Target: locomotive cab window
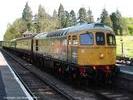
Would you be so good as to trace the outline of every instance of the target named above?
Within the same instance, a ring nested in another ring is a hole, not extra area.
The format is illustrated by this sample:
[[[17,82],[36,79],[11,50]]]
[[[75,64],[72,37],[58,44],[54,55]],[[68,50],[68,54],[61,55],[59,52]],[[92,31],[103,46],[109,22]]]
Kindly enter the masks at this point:
[[[99,45],[105,45],[105,36],[103,32],[96,32],[96,44]]]
[[[78,40],[76,35],[72,36],[72,43],[73,45],[77,45],[78,44]]]
[[[107,44],[110,45],[115,45],[116,44],[115,37],[115,36],[111,34],[107,34]]]
[[[94,44],[94,37],[92,33],[86,32],[88,33],[80,34],[80,44],[83,45],[90,45]]]

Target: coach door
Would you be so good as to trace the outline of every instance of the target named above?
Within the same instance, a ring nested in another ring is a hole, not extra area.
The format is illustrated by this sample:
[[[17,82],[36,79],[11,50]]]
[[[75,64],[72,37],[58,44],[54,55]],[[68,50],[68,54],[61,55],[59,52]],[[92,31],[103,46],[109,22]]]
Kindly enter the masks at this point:
[[[68,62],[71,62],[71,51],[72,39],[71,35],[70,34],[67,38],[67,45],[68,43],[67,48],[67,58]]]
[[[78,47],[77,49],[78,45],[78,36],[76,35],[71,35],[69,36],[68,37],[68,61],[73,63],[77,63],[77,55]]]
[[[33,54],[33,39],[31,39],[31,51]]]
[[[36,42],[36,48],[35,49],[37,53],[38,50],[38,40],[34,41]]]

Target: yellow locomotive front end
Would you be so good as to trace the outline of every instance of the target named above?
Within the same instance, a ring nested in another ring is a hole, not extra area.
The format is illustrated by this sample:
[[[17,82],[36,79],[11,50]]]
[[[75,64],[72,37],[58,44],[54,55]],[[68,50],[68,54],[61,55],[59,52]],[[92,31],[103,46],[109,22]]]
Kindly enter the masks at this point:
[[[91,73],[94,72],[96,77],[100,78],[104,76],[104,77],[108,78],[115,72],[116,52],[116,42],[114,33],[110,31],[106,30],[96,30],[92,31],[87,31],[83,33],[79,34],[79,43],[77,55],[79,55],[76,57],[78,57],[77,61],[80,68],[80,75],[84,76],[88,76],[90,72]],[[91,68],[91,72],[90,70]]]
[[[104,31],[105,32],[99,31],[101,32],[88,32],[81,34],[80,34],[79,38],[80,44],[78,48],[78,64],[81,65],[85,66],[88,65],[95,66],[99,67],[97,66],[108,65],[115,65],[116,57],[116,46],[115,37],[113,33],[106,31],[108,32]]]

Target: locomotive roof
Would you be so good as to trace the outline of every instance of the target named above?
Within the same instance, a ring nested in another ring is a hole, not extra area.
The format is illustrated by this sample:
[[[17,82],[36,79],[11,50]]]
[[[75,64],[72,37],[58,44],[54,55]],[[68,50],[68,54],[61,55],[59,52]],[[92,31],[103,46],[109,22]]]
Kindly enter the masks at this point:
[[[89,30],[90,28],[90,30],[97,29],[101,29],[108,30],[112,31],[113,30],[109,27],[101,23],[93,23],[89,24],[85,23],[85,24],[73,26],[71,27],[60,29],[56,31],[52,32],[48,32],[47,37],[52,37],[61,36],[65,36],[69,33],[73,33],[85,30]]]
[[[88,29],[92,30],[101,29],[112,31],[113,30],[109,27],[101,23],[93,23],[89,24],[85,23],[85,24],[73,26],[71,27],[61,29],[51,32],[45,33],[47,32],[43,33],[40,33],[38,34],[33,38],[38,39],[44,39],[48,37],[60,37],[65,36],[69,33],[73,33],[78,32],[85,30],[90,30]]]
[[[100,29],[108,30],[112,31],[113,30],[109,27],[101,23],[96,23],[88,24],[87,23],[73,27],[70,31],[69,29],[69,33],[78,32],[83,30],[87,30]]]

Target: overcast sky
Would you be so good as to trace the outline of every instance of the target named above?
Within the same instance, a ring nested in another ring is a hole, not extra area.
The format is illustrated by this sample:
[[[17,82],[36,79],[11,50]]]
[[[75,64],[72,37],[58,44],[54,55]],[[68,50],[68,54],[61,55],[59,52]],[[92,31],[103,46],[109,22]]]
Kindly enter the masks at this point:
[[[117,9],[121,12],[122,16],[129,17],[133,17],[133,1],[131,0],[2,0],[0,4],[0,40],[2,40],[8,23],[12,23],[16,18],[20,18],[22,14],[22,12],[27,1],[28,1],[30,7],[31,7],[33,14],[37,13],[38,5],[41,4],[45,9],[47,13],[52,14],[52,13],[55,8],[57,11],[60,4],[61,3],[62,3],[65,9],[65,10],[70,11],[72,9],[77,13],[80,7],[85,7],[87,9],[91,8],[94,18],[95,16],[95,19],[100,16],[101,13],[103,8],[106,8],[109,13],[109,14]]]

